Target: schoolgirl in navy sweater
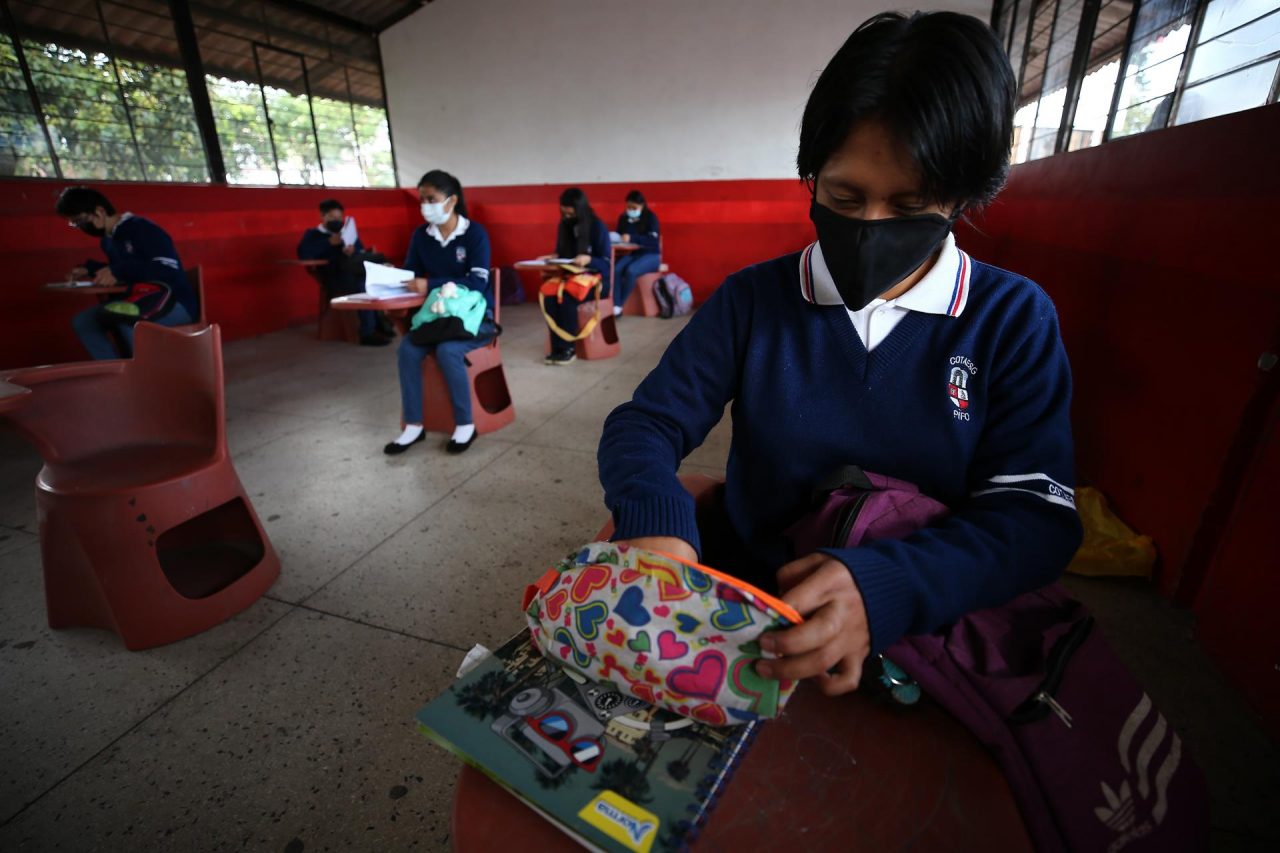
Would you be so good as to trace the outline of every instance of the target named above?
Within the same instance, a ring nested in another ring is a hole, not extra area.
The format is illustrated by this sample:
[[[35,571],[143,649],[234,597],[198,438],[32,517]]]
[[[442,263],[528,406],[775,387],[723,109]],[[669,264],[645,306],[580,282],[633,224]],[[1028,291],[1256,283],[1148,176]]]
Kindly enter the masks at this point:
[[[490,280],[490,242],[484,226],[468,219],[462,186],[456,177],[438,169],[424,174],[418,185],[422,214],[427,223],[414,230],[403,267],[415,273],[414,285],[423,295],[449,282],[484,295],[489,309],[475,339],[445,341],[431,346],[419,346],[406,337],[402,339],[397,352],[404,427],[402,434],[383,448],[386,454],[395,455],[424,440],[422,362],[433,351],[448,388],[456,428],[444,449],[451,453],[464,453],[476,439],[465,354],[489,342],[497,331],[493,321],[494,296]]]
[[[813,192],[811,214],[818,240],[803,250],[731,275],[677,336],[656,368],[606,421],[598,453],[601,478],[620,541],[706,560],[778,590],[807,620],[798,627],[766,635],[761,645],[781,658],[757,664],[765,678],[813,678],[829,695],[857,688],[865,658],[907,635],[932,631],[975,609],[999,605],[1057,578],[1082,539],[1073,498],[1074,460],[1069,416],[1071,376],[1052,301],[1027,279],[976,261],[957,248],[950,232],[957,216],[994,198],[1008,173],[1015,81],[1000,43],[988,26],[970,16],[942,12],[877,15],[856,30],[823,71],[803,112],[798,170]],[[829,474],[848,464],[909,481],[950,507],[950,517],[905,539],[791,555],[782,532],[807,510],[810,491]],[[678,466],[719,420],[731,403],[733,434],[722,498],[725,518],[717,541],[701,537],[692,501],[675,476]]]
[[[602,297],[610,296],[610,241],[607,227],[594,212],[584,191],[576,187],[565,189],[559,200],[561,220],[557,229],[556,254],[543,256],[540,260],[548,260],[554,257],[570,259],[575,265],[588,268],[602,275]],[[578,306],[582,303],[566,293],[560,300],[548,298],[546,304],[547,312],[564,331],[574,333],[578,331]],[[572,362],[575,357],[574,344],[564,340],[549,330],[551,351],[546,360],[547,364],[562,365]]]
[[[614,280],[614,313],[620,316],[624,304],[632,291],[639,276],[658,271],[660,264],[659,221],[640,191],[634,189],[626,196],[624,210],[619,217],[616,230],[623,242],[637,245],[638,249],[619,258],[615,263]]]

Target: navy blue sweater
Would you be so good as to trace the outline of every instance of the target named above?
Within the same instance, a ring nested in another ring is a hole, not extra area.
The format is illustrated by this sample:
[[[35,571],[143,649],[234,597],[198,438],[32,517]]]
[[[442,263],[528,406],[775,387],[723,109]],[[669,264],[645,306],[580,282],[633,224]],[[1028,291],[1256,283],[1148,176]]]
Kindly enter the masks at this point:
[[[154,282],[166,286],[175,300],[185,308],[193,321],[199,317],[199,307],[197,295],[188,280],[174,243],[168,234],[154,222],[139,216],[126,214],[117,225],[113,234],[101,238],[100,245],[109,260],[106,264],[96,260],[86,261],[84,265],[91,275],[107,265],[121,284],[131,285],[138,282]]]
[[[974,262],[970,278],[956,277],[955,316],[911,311],[869,355],[842,305],[819,304],[801,293],[800,255],[793,254],[734,273],[700,308],[628,402],[607,417],[598,453],[600,475],[619,538],[678,536],[700,549],[693,502],[675,477],[680,462],[703,441],[731,401],[733,436],[727,466],[725,504],[733,530],[769,575],[790,557],[781,532],[805,511],[811,487],[847,464],[913,482],[952,509],[950,518],[900,541],[882,541],[854,549],[827,551],[851,570],[866,605],[873,651],[881,651],[904,635],[929,632],[981,607],[995,606],[1058,578],[1082,536],[1073,498],[1074,462],[1069,416],[1071,378],[1053,304],[1034,283],[996,268]],[[958,294],[968,284],[967,303]]]
[[[616,231],[621,235],[627,235],[630,242],[642,247],[632,254],[641,255],[655,253],[659,250],[659,236],[660,226],[657,216],[646,207],[639,218],[633,221],[626,216],[625,212],[619,216]]]
[[[403,267],[428,280],[429,291],[450,281],[485,295],[488,306],[488,316],[492,317],[494,298],[490,281],[491,250],[488,235],[483,226],[460,216],[458,225],[444,246],[431,232],[435,227],[424,224],[413,232]]]
[[[333,245],[328,241],[332,233],[316,228],[309,228],[302,236],[296,250],[298,259],[309,260],[325,260],[333,262],[344,257],[343,244]],[[364,249],[362,242],[357,238],[354,247],[355,254],[362,253]]]
[[[604,293],[608,294],[611,272],[611,243],[607,227],[599,217],[594,217],[592,222],[588,254],[592,257],[587,266],[593,270],[600,273],[603,279]],[[567,239],[566,229],[562,223],[557,232],[556,252],[558,257],[571,258],[579,254],[576,240]],[[575,223],[574,230],[578,227]]]

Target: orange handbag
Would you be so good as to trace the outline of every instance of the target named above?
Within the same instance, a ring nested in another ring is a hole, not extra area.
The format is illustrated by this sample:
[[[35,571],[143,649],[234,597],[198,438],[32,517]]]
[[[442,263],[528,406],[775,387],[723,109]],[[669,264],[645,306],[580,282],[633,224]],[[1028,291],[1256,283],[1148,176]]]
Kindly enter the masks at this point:
[[[570,275],[558,275],[548,278],[540,285],[539,302],[544,318],[552,332],[565,341],[574,342],[588,338],[600,320],[600,303],[603,279],[599,273],[589,272],[582,272]],[[546,310],[546,301],[548,297],[554,297],[557,302],[562,302],[565,293],[580,302],[585,302],[593,290],[595,294],[595,314],[575,336],[560,327]]]

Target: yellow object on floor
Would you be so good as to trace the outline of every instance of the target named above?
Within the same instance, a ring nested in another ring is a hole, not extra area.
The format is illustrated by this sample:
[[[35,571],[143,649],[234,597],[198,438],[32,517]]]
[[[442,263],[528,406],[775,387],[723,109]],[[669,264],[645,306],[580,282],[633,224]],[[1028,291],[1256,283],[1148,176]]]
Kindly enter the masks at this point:
[[[1065,571],[1075,574],[1090,576],[1133,576],[1150,578],[1157,554],[1153,540],[1149,536],[1137,534],[1112,512],[1100,491],[1088,487],[1081,487],[1076,490],[1076,506],[1084,528],[1083,543]]]

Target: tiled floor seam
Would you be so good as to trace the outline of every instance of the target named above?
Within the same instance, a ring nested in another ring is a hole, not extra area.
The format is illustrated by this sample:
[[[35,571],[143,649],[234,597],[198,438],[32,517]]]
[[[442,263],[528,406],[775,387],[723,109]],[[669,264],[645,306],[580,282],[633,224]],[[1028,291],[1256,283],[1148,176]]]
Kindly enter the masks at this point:
[[[110,740],[102,747],[9,816],[0,821],[0,829],[6,827],[56,789],[136,730],[234,657],[277,625],[296,608],[291,606],[277,618],[272,620],[204,672],[196,676],[174,694],[168,697],[118,735]]]
[[[367,621],[304,604],[295,604],[268,596],[264,597],[296,608],[328,617],[339,619],[369,628],[440,646],[451,650],[465,653],[470,650],[447,642],[415,634],[395,628]]]

